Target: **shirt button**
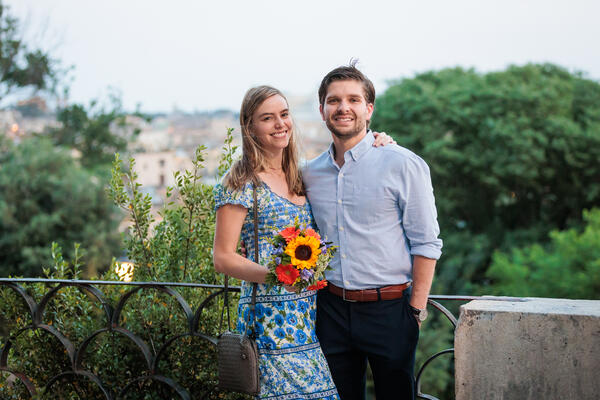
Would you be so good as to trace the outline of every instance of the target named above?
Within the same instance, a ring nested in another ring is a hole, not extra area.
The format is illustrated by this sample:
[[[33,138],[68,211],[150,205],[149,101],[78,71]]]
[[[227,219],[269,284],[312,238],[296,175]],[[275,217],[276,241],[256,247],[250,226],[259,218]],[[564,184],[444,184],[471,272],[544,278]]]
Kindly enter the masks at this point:
[[[338,203],[341,204],[342,202],[342,200],[340,199],[338,199]]]
[[[340,231],[344,231],[344,228],[342,227],[339,228]]]
[[[342,173],[339,174],[340,177],[344,177],[344,174]]]
[[[344,284],[348,286],[350,285],[350,282],[348,280],[344,280]]]
[[[344,258],[345,260],[346,256],[343,252],[342,254],[342,258]]]

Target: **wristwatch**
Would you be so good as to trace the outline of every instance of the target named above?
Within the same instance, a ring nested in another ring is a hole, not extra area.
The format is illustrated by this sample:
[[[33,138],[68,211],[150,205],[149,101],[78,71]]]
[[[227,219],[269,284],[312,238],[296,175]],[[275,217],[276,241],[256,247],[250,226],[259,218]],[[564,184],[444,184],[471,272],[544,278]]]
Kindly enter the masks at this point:
[[[422,323],[423,322],[427,319],[428,313],[427,308],[421,309],[416,308],[411,305],[410,307],[413,314],[417,320],[418,321]]]

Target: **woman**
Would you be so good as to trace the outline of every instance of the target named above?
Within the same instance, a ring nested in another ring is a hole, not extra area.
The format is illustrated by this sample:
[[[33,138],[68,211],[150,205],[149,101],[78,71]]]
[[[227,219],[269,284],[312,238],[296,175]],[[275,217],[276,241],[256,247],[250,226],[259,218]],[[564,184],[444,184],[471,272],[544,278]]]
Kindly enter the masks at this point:
[[[224,178],[223,184],[215,185],[215,198],[217,213],[214,247],[214,264],[217,271],[243,280],[238,312],[237,331],[244,332],[250,319],[249,308],[253,281],[258,283],[254,325],[260,357],[261,392],[258,398],[285,399],[308,398],[302,395],[312,394],[310,398],[339,399],[315,332],[316,291],[304,291],[296,295],[279,286],[268,289],[264,283],[268,270],[265,266],[273,249],[269,239],[281,230],[293,224],[295,220],[316,229],[310,206],[306,199],[300,171],[298,166],[297,139],[286,98],[276,89],[266,85],[249,89],[244,98],[240,114],[243,154]],[[254,231],[253,210],[256,205],[258,212],[259,260],[254,260]],[[242,257],[236,251],[240,237],[246,244],[248,258]],[[253,182],[257,191],[257,205],[253,200]],[[389,139],[383,134],[376,144]]]

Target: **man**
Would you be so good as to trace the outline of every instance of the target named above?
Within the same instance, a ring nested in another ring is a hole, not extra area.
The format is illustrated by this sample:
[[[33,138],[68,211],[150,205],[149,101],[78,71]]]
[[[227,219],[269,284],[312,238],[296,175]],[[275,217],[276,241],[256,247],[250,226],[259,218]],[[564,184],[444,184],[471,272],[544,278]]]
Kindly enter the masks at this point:
[[[367,129],[374,109],[375,91],[372,83],[354,65],[336,68],[324,77],[319,90],[320,113],[332,135],[333,143],[328,150],[309,163],[303,172],[306,189],[320,233],[337,246],[338,251],[326,276],[330,285],[318,293],[317,310],[317,333],[342,400],[364,399],[367,360],[373,373],[377,400],[415,399],[414,364],[420,324],[426,318],[426,306],[436,263],[441,254],[442,241],[438,239],[439,229],[428,165],[411,151],[393,144],[382,147],[372,147],[373,134]]]

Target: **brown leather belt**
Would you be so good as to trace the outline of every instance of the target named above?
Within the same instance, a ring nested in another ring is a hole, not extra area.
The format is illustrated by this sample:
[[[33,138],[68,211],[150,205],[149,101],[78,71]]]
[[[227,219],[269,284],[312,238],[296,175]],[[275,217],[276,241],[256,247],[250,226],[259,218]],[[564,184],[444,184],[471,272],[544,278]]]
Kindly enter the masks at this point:
[[[411,284],[411,282],[407,282],[403,284],[386,286],[379,288],[359,290],[347,290],[334,285],[332,283],[328,283],[328,289],[331,293],[343,298],[345,301],[356,302],[370,302],[382,300],[391,300],[401,298],[404,292]]]

